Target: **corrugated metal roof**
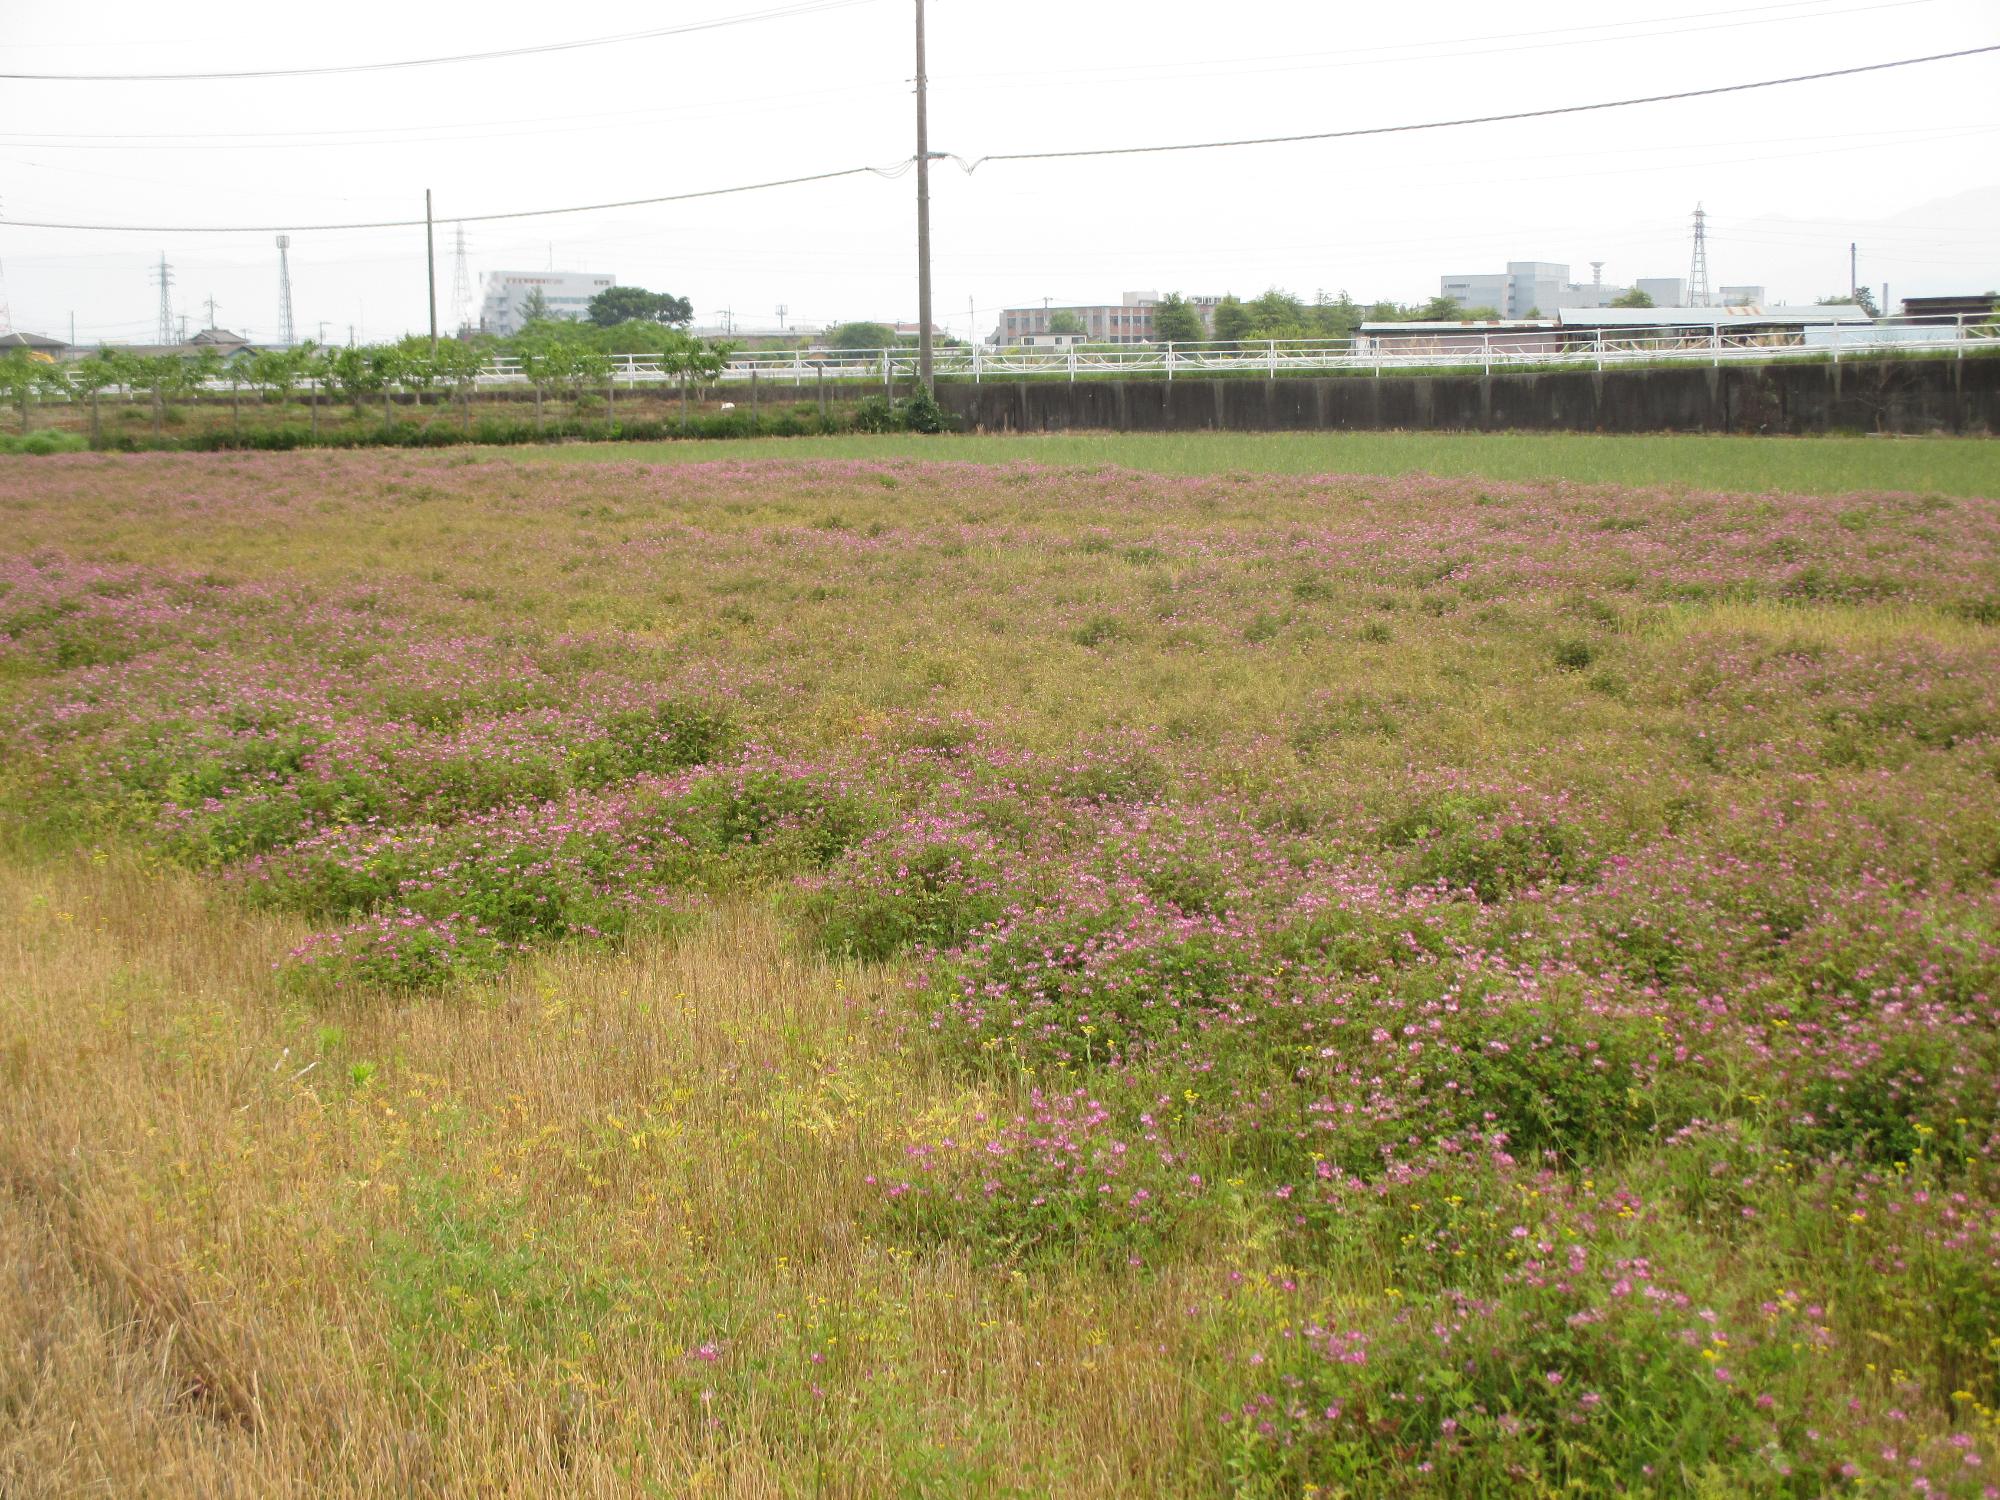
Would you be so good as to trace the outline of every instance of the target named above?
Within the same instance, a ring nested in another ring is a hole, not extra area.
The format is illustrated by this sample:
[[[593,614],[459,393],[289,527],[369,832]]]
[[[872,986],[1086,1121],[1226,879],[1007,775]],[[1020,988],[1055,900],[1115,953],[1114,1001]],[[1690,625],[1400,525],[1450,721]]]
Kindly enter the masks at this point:
[[[1536,320],[1426,321],[1365,321],[1359,325],[1361,332],[1475,333],[1486,331],[1552,331],[1559,326],[1555,319]]]
[[[1557,315],[1564,327],[1646,328],[1661,327],[1831,326],[1837,324],[1867,324],[1873,321],[1866,310],[1851,304],[1804,306],[1681,308],[1591,308],[1561,309]]]

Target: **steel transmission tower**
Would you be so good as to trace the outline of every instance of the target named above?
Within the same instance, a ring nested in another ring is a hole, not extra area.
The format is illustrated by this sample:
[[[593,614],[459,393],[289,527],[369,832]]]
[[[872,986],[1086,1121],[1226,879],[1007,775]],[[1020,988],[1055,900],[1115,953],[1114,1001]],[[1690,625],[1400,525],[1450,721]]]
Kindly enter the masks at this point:
[[[159,290],[158,322],[155,341],[162,346],[170,346],[178,342],[171,298],[172,270],[163,252],[153,275]]]
[[[288,254],[291,236],[284,234],[276,236],[276,246],[279,252],[280,265],[279,290],[279,324],[277,342],[284,347],[292,347],[295,342],[292,291],[289,273]]]
[[[1700,307],[1711,305],[1705,234],[1705,211],[1699,203],[1693,215],[1693,248],[1687,295],[1689,306]]]
[[[451,307],[451,314],[456,330],[462,333],[470,329],[473,322],[473,304],[465,232],[461,222],[456,226],[455,237],[454,274]]]

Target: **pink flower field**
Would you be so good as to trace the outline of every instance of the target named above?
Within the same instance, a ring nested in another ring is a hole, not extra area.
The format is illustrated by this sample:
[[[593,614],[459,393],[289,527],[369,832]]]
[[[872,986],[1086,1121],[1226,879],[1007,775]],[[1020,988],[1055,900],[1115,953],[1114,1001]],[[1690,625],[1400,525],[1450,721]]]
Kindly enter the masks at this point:
[[[1431,478],[1212,476],[921,462],[574,463],[373,453],[47,459],[0,468],[0,812],[12,943],[0,992],[0,1240],[25,1288],[0,1318],[0,1492],[452,1493],[2000,1495],[2000,514],[1989,501],[1875,492],[1808,497]]]

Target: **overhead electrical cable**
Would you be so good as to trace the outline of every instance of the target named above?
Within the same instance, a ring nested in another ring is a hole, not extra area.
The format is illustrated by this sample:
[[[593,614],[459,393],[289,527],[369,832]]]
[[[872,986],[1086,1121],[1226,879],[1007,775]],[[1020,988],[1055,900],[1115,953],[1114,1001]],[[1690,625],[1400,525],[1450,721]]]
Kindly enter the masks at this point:
[[[1706,32],[1809,21],[1823,22],[1858,13],[1933,4],[1938,0],[1878,0],[1874,3],[1788,15],[1758,16],[1760,10],[1796,10],[1799,3],[1826,4],[1831,0],[1795,0],[1791,4],[1694,13],[1579,26],[1326,50],[1044,70],[1033,81],[1005,71],[932,75],[935,82],[995,79],[1069,87],[1060,80],[1082,76],[1102,76],[1113,86],[1129,82],[1161,81],[1364,67],[1374,69],[1405,64],[1427,65],[1443,60],[1692,35]],[[1663,29],[1590,36],[1573,34],[1662,23]],[[1707,25],[1663,24],[1703,20],[1717,15],[1733,18]],[[1237,67],[1257,63],[1284,63],[1276,68]],[[1393,57],[1370,55],[1406,51],[1411,56]],[[1458,45],[1474,50],[1437,51]],[[1549,37],[1567,37],[1563,40],[1531,40]]]
[[[0,226],[95,232],[194,233],[232,234],[236,233],[319,232],[423,227],[427,222],[452,223],[490,222],[644,206],[719,197],[864,175],[893,179],[905,175],[913,163],[907,160],[887,168],[864,166],[707,190],[580,205],[476,214],[453,214],[428,221],[423,218],[318,224],[292,223],[217,226],[179,225],[118,225],[42,222],[0,218]]]
[[[797,0],[793,3],[734,16],[718,17],[626,33],[476,52],[352,64],[286,68],[168,73],[0,73],[0,80],[40,82],[208,82],[311,77],[397,70],[498,60],[599,47],[694,33],[871,4],[876,0]]]
[[[1991,53],[2000,52],[2000,43],[1935,54],[1762,80],[1591,103],[1397,125],[1361,127],[1329,131],[1170,144],[990,154],[969,161],[961,157],[951,157],[969,174],[988,162],[1057,160],[1173,153],[1368,137],[1553,117],[1729,94],[1872,73]]]
[[[969,175],[987,162],[1038,161],[1172,153],[1368,137],[1562,116],[1721,95],[1852,76],[1998,52],[2000,43],[1935,54],[1778,78],[1607,101],[1435,121],[1261,137],[1156,145],[990,154],[970,161],[945,152],[933,155],[956,161]],[[561,207],[441,216],[447,222],[487,222],[646,206],[733,195],[864,175],[895,178],[909,171],[914,159],[905,159],[887,168],[862,166],[714,189]],[[50,229],[86,232],[209,233],[319,232],[419,227],[428,222],[423,218],[318,224],[272,223],[253,225],[143,225],[74,223],[0,218],[7,227]]]

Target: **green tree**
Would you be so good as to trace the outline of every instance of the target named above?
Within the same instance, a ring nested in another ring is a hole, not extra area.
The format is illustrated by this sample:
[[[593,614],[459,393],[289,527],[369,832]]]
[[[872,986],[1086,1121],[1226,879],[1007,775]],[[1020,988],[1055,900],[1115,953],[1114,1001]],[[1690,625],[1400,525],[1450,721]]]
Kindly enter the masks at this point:
[[[1052,334],[1077,337],[1086,336],[1089,330],[1084,319],[1076,312],[1066,309],[1059,309],[1050,314],[1048,331]]]
[[[1328,298],[1324,292],[1319,293],[1310,311],[1312,331],[1315,337],[1323,339],[1348,339],[1353,337],[1363,319],[1363,312],[1344,289],[1336,297]]]
[[[312,373],[328,388],[337,391],[349,401],[358,416],[365,396],[386,390],[395,372],[393,351],[363,347],[327,347],[318,351]]]
[[[594,348],[580,332],[562,324],[549,324],[519,342],[519,354],[522,370],[538,388],[551,386],[568,391],[573,398],[608,378],[612,357]]]
[[[1879,317],[1880,313],[1870,289],[1866,287],[1861,287],[1852,293],[1831,295],[1816,299],[1816,305],[1827,306],[1851,305],[1860,307],[1871,317]]]
[[[1295,339],[1309,336],[1308,317],[1304,303],[1297,296],[1273,287],[1245,306],[1251,320],[1248,337],[1264,339]]]
[[[665,332],[657,344],[655,352],[660,370],[679,385],[683,427],[687,419],[688,400],[691,386],[712,380],[720,373],[726,354],[725,346],[708,343],[676,329]]]
[[[18,405],[21,432],[27,432],[30,420],[29,412],[31,399],[43,389],[46,377],[44,372],[52,367],[21,349],[15,349],[0,359],[0,397]]]
[[[1251,337],[1252,319],[1248,309],[1232,294],[1220,298],[1213,316],[1213,337],[1220,342],[1235,342]]]
[[[1177,291],[1167,294],[1155,307],[1153,313],[1153,331],[1155,339],[1162,342],[1198,342],[1206,337],[1206,330],[1197,308]]]
[[[475,343],[455,338],[442,340],[432,361],[438,383],[461,395],[472,388],[487,359],[486,352]]]
[[[254,388],[273,393],[280,403],[287,401],[296,389],[312,373],[319,347],[309,340],[284,349],[245,351],[236,358],[235,365],[242,370],[242,378]]]
[[[608,328],[633,321],[683,326],[692,320],[693,310],[689,300],[669,293],[655,293],[640,287],[614,286],[594,296],[588,306],[588,319],[597,327]]]
[[[1645,309],[1655,307],[1655,302],[1651,295],[1637,287],[1630,289],[1611,301],[1608,305],[1613,308]]]
[[[1410,315],[1412,321],[1429,321],[1442,322],[1462,320],[1465,316],[1462,304],[1454,297],[1440,295],[1434,297]]]
[[[843,323],[829,329],[826,335],[826,346],[833,350],[857,350],[892,348],[897,342],[895,331],[887,324],[864,321]]]
[[[540,287],[534,287],[521,303],[520,316],[523,327],[527,328],[550,320],[549,304],[546,297]]]

